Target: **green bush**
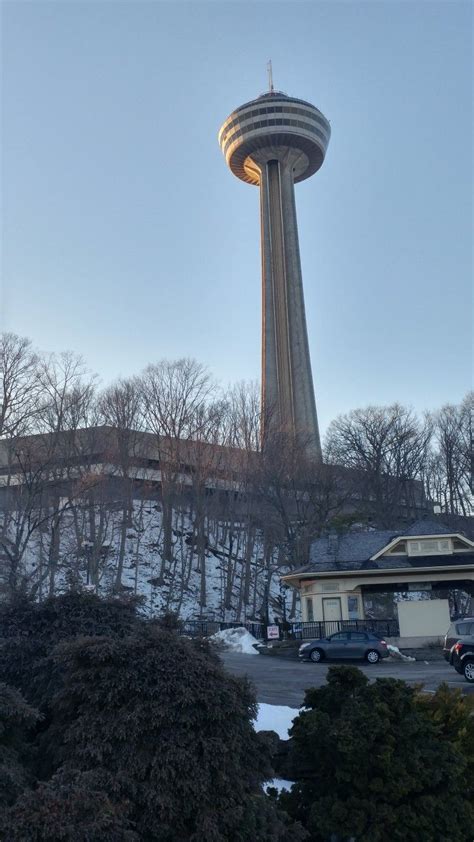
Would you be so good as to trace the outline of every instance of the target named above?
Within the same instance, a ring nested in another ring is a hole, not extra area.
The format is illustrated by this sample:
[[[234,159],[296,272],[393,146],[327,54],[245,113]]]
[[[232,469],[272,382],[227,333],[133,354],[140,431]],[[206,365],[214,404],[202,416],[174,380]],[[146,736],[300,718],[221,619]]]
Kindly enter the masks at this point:
[[[108,791],[113,789],[113,783],[104,777],[75,773],[60,773],[51,780],[39,783],[35,790],[26,790],[12,807],[0,817],[0,838],[13,842],[139,842],[140,837],[135,833],[126,815],[128,807],[127,802],[118,803],[109,796]]]
[[[462,731],[461,714],[449,735],[446,714],[443,722],[436,722],[434,702],[430,713],[426,703],[420,702],[417,691],[402,681],[381,678],[370,684],[362,672],[354,667],[330,667],[326,687],[306,691],[305,709],[296,719],[290,732],[289,764],[295,783],[290,793],[282,793],[278,800],[280,806],[309,831],[311,842],[355,839],[359,842],[472,842],[474,815],[472,803],[472,766],[456,741]]]
[[[46,713],[34,737],[36,785],[23,779],[23,788],[0,818],[0,838],[20,842],[203,842],[301,842],[308,835],[294,823],[263,792],[263,782],[272,776],[269,737],[256,735],[252,723],[256,713],[255,695],[246,681],[226,675],[219,659],[205,644],[182,638],[166,623],[150,623],[123,608],[78,594],[38,607],[25,607],[10,642],[15,640],[25,659],[17,670],[4,648],[4,662],[22,685],[26,683],[26,663],[36,680],[30,693],[38,699]]]
[[[273,841],[284,838],[284,825],[261,794],[261,785],[272,774],[268,752],[251,725],[256,713],[255,699],[246,681],[226,675],[218,659],[207,655],[191,642],[163,629],[144,626],[139,633],[122,639],[100,638],[81,639],[59,646],[53,659],[63,667],[63,686],[52,702],[52,725],[43,736],[44,756],[48,758],[50,775],[62,770],[109,774],[114,782],[113,801],[130,803],[129,817],[140,839],[224,842],[231,839],[247,842],[250,838]]]
[[[37,706],[44,708],[47,703],[48,694],[52,691],[56,676],[45,670],[45,658],[57,643],[78,636],[104,635],[123,636],[131,633],[138,623],[136,600],[103,599],[91,593],[72,592],[46,600],[42,605],[23,597],[14,603],[2,607],[0,611],[0,674],[4,681],[20,690],[26,699]]]
[[[31,744],[28,739],[29,734],[36,725],[40,718],[40,714],[26,703],[19,692],[3,683],[0,683],[0,809],[13,802],[15,798],[22,793],[24,789],[32,780],[31,766],[33,761]]]

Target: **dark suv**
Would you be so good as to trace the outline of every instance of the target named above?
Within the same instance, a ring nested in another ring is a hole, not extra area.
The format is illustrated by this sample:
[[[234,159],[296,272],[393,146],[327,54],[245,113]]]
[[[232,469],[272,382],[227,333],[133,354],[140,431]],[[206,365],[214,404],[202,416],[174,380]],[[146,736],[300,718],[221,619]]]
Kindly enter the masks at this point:
[[[474,683],[474,634],[455,643],[451,650],[450,657],[450,662],[459,673],[464,675],[466,680],[470,683]]]
[[[452,622],[445,637],[443,649],[443,655],[448,662],[451,662],[450,655],[452,647],[461,639],[474,635],[474,618],[465,617]]]

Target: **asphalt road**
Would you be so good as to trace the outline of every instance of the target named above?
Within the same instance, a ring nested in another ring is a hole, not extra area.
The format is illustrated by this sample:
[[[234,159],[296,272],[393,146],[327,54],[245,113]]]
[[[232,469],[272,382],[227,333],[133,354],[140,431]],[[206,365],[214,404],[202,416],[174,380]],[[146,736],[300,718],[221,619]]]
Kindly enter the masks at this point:
[[[277,657],[238,654],[233,652],[222,652],[221,657],[227,670],[235,675],[247,675],[256,688],[258,702],[285,705],[297,708],[302,706],[305,688],[322,686],[325,682],[329,664],[316,664]],[[474,693],[474,684],[470,684],[449,665],[444,660],[425,663],[421,661],[412,663],[384,661],[372,666],[354,661],[349,662],[359,667],[369,678],[388,677],[403,679],[413,684],[423,684],[425,691],[434,691],[442,682],[446,682],[452,688],[456,687],[467,693]]]

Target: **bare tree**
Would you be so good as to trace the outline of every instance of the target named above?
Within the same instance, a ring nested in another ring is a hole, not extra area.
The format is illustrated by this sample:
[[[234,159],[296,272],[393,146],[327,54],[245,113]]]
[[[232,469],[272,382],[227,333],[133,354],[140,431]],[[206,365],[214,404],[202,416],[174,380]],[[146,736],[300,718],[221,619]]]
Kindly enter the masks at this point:
[[[38,358],[32,349],[30,341],[11,333],[2,333],[0,337],[0,438],[17,436],[26,434],[30,429],[36,411],[39,386],[37,375]]]
[[[223,445],[240,449],[242,453],[249,454],[251,459],[253,454],[260,450],[261,432],[260,386],[256,381],[240,381],[228,390],[224,397],[227,408],[227,416],[222,426]]]
[[[187,442],[194,439],[202,433],[203,426],[208,422],[204,409],[216,393],[216,387],[205,367],[191,359],[181,359],[173,362],[163,360],[156,364],[148,366],[141,378],[143,394],[145,426],[154,433],[156,448],[160,466],[161,496],[163,519],[163,545],[161,569],[159,579],[164,582],[166,568],[173,560],[172,530],[173,518],[173,510],[183,481],[184,451]]]
[[[227,408],[226,418],[222,429],[223,441],[228,453],[232,455],[232,474],[233,484],[225,499],[224,521],[227,525],[228,555],[227,573],[223,597],[224,612],[232,609],[232,594],[236,581],[238,585],[237,604],[235,608],[235,618],[240,619],[242,612],[254,614],[253,607],[256,602],[255,588],[257,576],[255,560],[255,553],[258,542],[257,538],[261,525],[258,502],[255,493],[255,471],[260,457],[261,435],[261,419],[260,386],[256,381],[249,382],[241,381],[228,390],[225,396]],[[240,576],[237,575],[237,565],[240,559]]]
[[[94,408],[95,390],[95,378],[88,373],[81,357],[68,352],[58,355],[50,355],[38,361],[38,381],[40,386],[38,411],[34,423],[41,434],[37,442],[42,452],[41,463],[48,468],[44,477],[45,489],[43,496],[44,517],[48,518],[50,532],[47,562],[50,596],[55,592],[56,576],[61,554],[61,541],[65,514],[72,509],[75,498],[83,493],[81,455],[78,431],[88,426]]]
[[[446,405],[431,415],[434,432],[434,440],[427,479],[428,488],[434,500],[440,504],[443,512],[451,516],[461,515],[466,516],[472,514],[474,508],[472,483],[474,392],[467,394],[461,405]]]
[[[114,427],[114,451],[112,459],[119,478],[121,513],[118,559],[114,585],[114,590],[119,590],[123,587],[122,579],[126,545],[127,531],[132,526],[134,480],[140,443],[139,432],[143,418],[142,395],[141,385],[136,378],[120,380],[105,390],[100,397],[99,402],[100,413],[105,423]]]
[[[226,409],[225,403],[219,399],[201,406],[199,412],[200,420],[196,428],[193,439],[181,442],[181,457],[187,466],[185,484],[181,496],[181,506],[187,509],[188,516],[192,524],[192,549],[196,562],[196,570],[199,574],[199,614],[204,617],[207,607],[207,572],[206,557],[208,552],[210,524],[213,513],[214,493],[216,480],[221,476],[225,476],[228,468],[225,451],[219,443],[221,432],[221,425]],[[170,585],[170,594],[175,583],[182,591],[186,578],[173,576]]]
[[[340,514],[348,497],[348,491],[337,470],[332,466],[325,465],[310,455],[306,439],[300,435],[281,433],[273,430],[266,436],[264,450],[256,465],[254,476],[255,494],[258,500],[264,534],[266,578],[264,613],[268,614],[268,602],[272,575],[283,566],[287,569],[302,566],[308,561],[311,542],[329,528],[331,521]]]
[[[412,517],[424,504],[422,480],[426,471],[429,445],[432,433],[430,421],[420,422],[411,410],[396,404],[388,407],[369,406],[340,416],[330,424],[325,443],[326,462],[349,469],[345,480],[351,482],[353,502],[359,500],[358,509],[361,514],[371,514],[379,526],[390,528],[403,516]]]

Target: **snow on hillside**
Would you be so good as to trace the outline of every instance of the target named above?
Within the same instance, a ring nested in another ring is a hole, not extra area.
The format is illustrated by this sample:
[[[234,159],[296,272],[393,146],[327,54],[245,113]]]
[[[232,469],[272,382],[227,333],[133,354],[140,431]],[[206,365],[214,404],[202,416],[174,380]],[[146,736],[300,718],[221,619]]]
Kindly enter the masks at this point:
[[[255,528],[250,536],[245,524],[208,518],[205,524],[205,549],[201,554],[204,564],[200,565],[193,514],[182,508],[173,510],[171,552],[172,560],[165,563],[163,557],[164,538],[163,517],[160,504],[155,501],[143,500],[135,502],[128,520],[123,549],[122,591],[143,596],[144,611],[151,616],[167,611],[177,612],[184,619],[203,618],[219,621],[260,619],[268,576],[270,580],[269,614],[271,619],[279,614],[279,572],[275,561],[269,575],[264,563],[261,535]],[[48,592],[60,592],[74,584],[88,585],[100,593],[110,593],[116,586],[119,563],[123,514],[121,508],[108,505],[104,510],[95,511],[93,520],[86,507],[66,513],[62,520],[59,551],[57,564],[51,565],[49,549],[50,532],[38,530],[31,538],[23,558],[23,572],[27,575],[29,587],[35,587],[43,598]],[[245,589],[249,600],[245,606]]]

